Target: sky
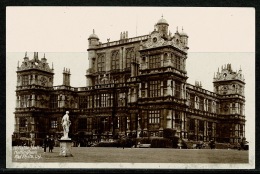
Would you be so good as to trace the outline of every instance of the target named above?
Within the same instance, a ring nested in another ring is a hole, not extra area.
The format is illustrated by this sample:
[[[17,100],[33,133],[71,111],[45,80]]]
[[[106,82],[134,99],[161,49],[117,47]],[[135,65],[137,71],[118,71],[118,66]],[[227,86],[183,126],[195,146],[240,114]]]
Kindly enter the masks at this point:
[[[255,128],[255,16],[255,12],[254,8],[228,8],[162,7],[62,7],[7,7],[6,14],[6,49],[7,55],[6,60],[7,68],[6,72],[7,82],[7,120],[7,142],[10,142],[9,136],[13,133],[15,103],[16,69],[19,60],[20,66],[26,51],[30,59],[33,57],[33,52],[39,52],[39,57],[43,57],[44,52],[50,66],[53,62],[54,68],[54,85],[62,85],[62,71],[64,67],[70,68],[71,76],[71,86],[76,87],[86,86],[86,82],[85,75],[88,68],[88,56],[87,52],[89,35],[93,33],[93,28],[98,36],[101,42],[105,43],[109,37],[111,41],[119,40],[121,32],[128,31],[128,38],[142,35],[146,35],[153,31],[154,26],[161,16],[169,22],[169,30],[174,33],[183,29],[189,36],[188,47],[189,45],[188,56],[186,63],[186,68],[188,77],[188,83],[194,84],[195,80],[202,82],[203,88],[213,92],[213,84],[212,84],[214,72],[224,64],[231,63],[233,70],[238,70],[241,68],[244,74],[246,85],[245,89],[246,103],[245,114],[246,112],[246,137],[249,142],[254,142]]]

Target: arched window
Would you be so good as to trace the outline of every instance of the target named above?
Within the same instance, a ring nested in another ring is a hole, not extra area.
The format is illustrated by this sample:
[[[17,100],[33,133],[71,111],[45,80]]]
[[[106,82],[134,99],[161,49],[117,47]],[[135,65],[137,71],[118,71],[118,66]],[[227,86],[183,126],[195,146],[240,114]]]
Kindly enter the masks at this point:
[[[97,63],[97,67],[98,69],[97,68],[98,72],[106,71],[105,70],[105,54],[103,53],[99,54],[98,53]]]
[[[119,68],[119,51],[114,51],[112,52],[111,63],[111,70],[118,70]]]
[[[131,66],[131,61],[133,61],[134,57],[134,49],[132,48],[130,48],[126,50],[126,68],[130,68]]]

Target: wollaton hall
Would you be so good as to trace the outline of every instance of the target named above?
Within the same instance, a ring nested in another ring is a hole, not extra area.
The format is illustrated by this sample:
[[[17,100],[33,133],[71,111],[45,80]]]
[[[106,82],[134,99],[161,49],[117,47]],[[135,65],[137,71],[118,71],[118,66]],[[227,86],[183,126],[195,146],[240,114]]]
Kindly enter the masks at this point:
[[[168,31],[169,23],[162,17],[156,24],[153,32],[148,35],[128,38],[128,32],[121,32],[120,40],[103,43],[99,42],[99,37],[93,32],[88,39],[88,55],[89,67],[85,74],[87,82],[86,86],[77,88],[70,86],[70,69],[64,68],[63,74],[63,84],[59,86],[53,86],[54,70],[48,63],[44,54],[41,59],[36,51],[33,58],[29,59],[26,54],[22,63],[17,68],[16,106],[15,113],[15,127],[14,138],[33,140],[37,143],[48,134],[58,138],[62,133],[61,118],[68,110],[72,123],[69,137],[81,136],[95,141],[98,137],[105,138],[110,138],[116,135],[129,135],[139,137],[163,137],[162,131],[167,128],[175,129],[177,136],[184,139],[205,141],[214,140],[218,142],[228,142],[235,143],[245,136],[245,103],[244,90],[245,84],[242,70],[233,71],[230,63],[217,70],[213,80],[214,88],[212,92],[202,88],[201,83],[197,82],[193,85],[187,83],[187,76],[186,65],[188,46],[188,35],[182,31],[176,31],[174,35]]]

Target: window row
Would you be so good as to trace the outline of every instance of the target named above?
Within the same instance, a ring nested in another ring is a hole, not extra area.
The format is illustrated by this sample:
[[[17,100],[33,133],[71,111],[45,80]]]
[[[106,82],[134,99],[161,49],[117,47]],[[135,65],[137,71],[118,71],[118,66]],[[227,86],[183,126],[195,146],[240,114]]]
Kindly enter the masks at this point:
[[[151,97],[156,97],[165,96],[163,95],[167,93],[167,80],[162,81],[158,80],[154,80],[156,81],[150,81],[146,84],[148,84],[148,97],[153,98]],[[171,81],[170,86],[172,92],[171,95],[176,97],[177,98],[181,98],[182,89],[181,84],[181,82],[175,81],[176,82]],[[143,96],[144,98],[145,84],[146,83],[141,83],[142,98]],[[162,92],[160,91],[163,90]],[[164,84],[161,84],[162,83]]]
[[[47,78],[41,76],[35,75],[18,75],[17,78],[17,83],[22,85],[23,86],[29,85],[32,84],[32,83],[34,79],[34,84],[42,84],[42,79],[43,79],[47,82],[52,82],[52,78],[51,77]]]
[[[204,111],[215,113],[217,113],[218,108],[216,103],[217,102],[213,101],[207,99],[203,99],[197,96],[189,96],[189,93],[188,95],[188,101],[190,108],[192,108]]]
[[[111,52],[111,70],[116,70],[120,69],[120,57],[122,57],[119,50],[115,50]],[[135,56],[134,48],[127,48],[125,52],[125,66],[126,68],[130,68],[131,66],[131,62],[134,60]],[[106,57],[105,53],[101,53],[97,55],[97,71],[100,72],[107,70],[105,69],[106,61]]]

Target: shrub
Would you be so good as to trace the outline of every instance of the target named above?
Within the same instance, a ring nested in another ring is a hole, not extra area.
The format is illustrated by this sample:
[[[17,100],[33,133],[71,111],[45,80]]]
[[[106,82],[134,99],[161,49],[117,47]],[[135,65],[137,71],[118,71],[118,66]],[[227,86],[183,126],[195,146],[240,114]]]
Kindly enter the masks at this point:
[[[176,130],[174,129],[167,128],[163,130],[163,137],[165,138],[169,138],[170,139],[174,137],[176,133]]]
[[[153,137],[151,138],[145,137],[143,138],[138,138],[137,137],[136,142],[140,142],[142,144],[151,144],[151,148],[171,148],[172,146],[172,141],[170,139],[159,137]]]
[[[101,142],[97,144],[96,147],[118,147],[118,142]]]

